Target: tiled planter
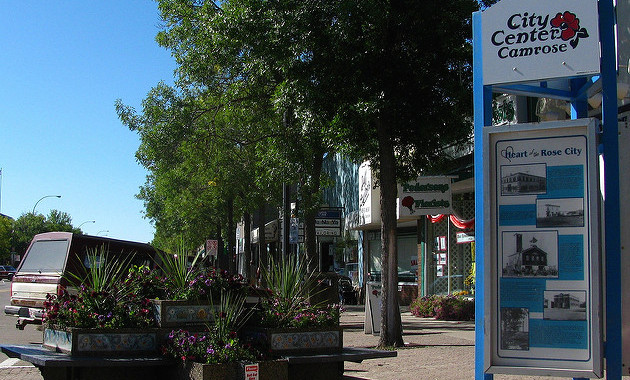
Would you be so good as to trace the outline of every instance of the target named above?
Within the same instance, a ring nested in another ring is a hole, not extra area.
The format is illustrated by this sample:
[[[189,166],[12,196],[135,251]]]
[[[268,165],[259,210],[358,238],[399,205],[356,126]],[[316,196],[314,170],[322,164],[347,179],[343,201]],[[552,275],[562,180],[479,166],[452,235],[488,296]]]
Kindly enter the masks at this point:
[[[256,346],[264,352],[269,352],[272,356],[293,355],[320,353],[331,353],[340,352],[343,347],[343,330],[341,327],[311,328],[302,329],[292,328],[258,328],[244,327],[241,333],[243,341]]]
[[[43,346],[49,349],[70,354],[74,356],[129,356],[152,355],[158,354],[161,337],[165,330],[148,328],[144,329],[84,329],[78,328],[56,329],[45,328],[43,335]]]
[[[217,306],[211,304],[207,301],[166,300],[161,300],[156,299],[152,300],[154,314],[159,327],[170,327],[177,328],[195,325],[200,325],[212,323],[214,318],[214,308]]]
[[[175,374],[174,379],[179,380],[241,380],[245,379],[245,373],[246,367],[252,363],[203,364],[194,362],[188,362],[179,366]],[[288,362],[283,360],[277,360],[275,361],[266,361],[254,363],[258,365],[258,380],[288,380]]]

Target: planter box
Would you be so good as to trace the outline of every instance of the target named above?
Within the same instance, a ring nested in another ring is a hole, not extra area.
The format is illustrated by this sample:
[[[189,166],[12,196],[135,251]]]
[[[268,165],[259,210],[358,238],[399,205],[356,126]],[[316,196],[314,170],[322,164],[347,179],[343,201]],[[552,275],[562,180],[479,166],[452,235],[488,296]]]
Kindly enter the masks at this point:
[[[75,356],[130,356],[155,355],[159,353],[159,348],[164,330],[152,328],[138,329],[84,329],[78,328],[56,329],[45,328],[43,335],[43,347]]]
[[[159,327],[184,327],[194,325],[201,325],[213,323],[214,319],[214,308],[217,306],[203,301],[171,300],[152,300],[154,315]]]
[[[343,347],[343,330],[341,327],[311,328],[302,329],[294,328],[258,328],[244,327],[241,333],[243,342],[250,343],[264,352],[268,352],[274,356],[340,352]]]
[[[250,367],[252,364],[257,365],[258,380],[288,380],[288,362],[284,360],[276,360],[274,361],[266,361],[255,363],[237,363],[215,364],[205,364],[193,362],[188,362],[182,365],[180,364],[177,369],[174,378],[178,380],[247,380],[246,375],[246,369],[250,375],[255,369]]]

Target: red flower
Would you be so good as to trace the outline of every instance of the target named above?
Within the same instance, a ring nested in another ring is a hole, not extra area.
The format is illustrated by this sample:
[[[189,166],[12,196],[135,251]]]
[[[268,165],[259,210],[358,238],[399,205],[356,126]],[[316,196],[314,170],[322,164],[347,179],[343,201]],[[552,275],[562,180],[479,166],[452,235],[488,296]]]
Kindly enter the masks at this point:
[[[556,28],[560,28],[562,31],[561,36],[562,40],[567,41],[573,38],[580,29],[579,20],[576,15],[565,10],[564,14],[558,13],[551,21],[551,25]]]

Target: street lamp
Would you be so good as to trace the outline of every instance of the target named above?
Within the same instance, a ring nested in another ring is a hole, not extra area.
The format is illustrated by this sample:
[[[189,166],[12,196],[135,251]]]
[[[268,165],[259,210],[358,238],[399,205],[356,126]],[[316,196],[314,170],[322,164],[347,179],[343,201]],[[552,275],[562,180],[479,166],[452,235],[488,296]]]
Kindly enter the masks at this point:
[[[77,228],[78,229],[82,228],[80,227],[87,223],[95,223],[95,220],[88,220],[90,221],[86,221],[80,224]]]
[[[36,207],[40,201],[44,200],[43,199],[52,197],[61,198],[61,195],[46,195],[39,199],[35,204],[32,211],[32,214],[35,214],[35,211]]]
[[[107,230],[102,230],[100,231],[96,234],[97,236],[104,232],[104,233],[108,233],[111,231]]]

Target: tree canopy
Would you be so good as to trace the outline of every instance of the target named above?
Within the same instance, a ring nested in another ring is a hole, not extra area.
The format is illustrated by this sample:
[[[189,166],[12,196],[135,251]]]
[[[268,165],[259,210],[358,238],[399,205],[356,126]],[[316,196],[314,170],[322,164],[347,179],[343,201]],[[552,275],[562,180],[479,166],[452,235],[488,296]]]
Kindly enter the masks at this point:
[[[156,224],[157,236],[166,238],[184,232],[197,239],[206,238],[215,224],[224,225],[232,207],[241,212],[256,210],[264,203],[277,204],[280,183],[298,183],[300,206],[304,210],[307,253],[313,261],[315,249],[314,222],[322,180],[322,160],[326,154],[339,151],[357,161],[370,160],[381,184],[384,307],[381,345],[402,345],[400,318],[397,301],[396,198],[396,180],[438,171],[447,158],[443,149],[469,139],[472,132],[472,82],[471,13],[490,1],[460,0],[320,1],[310,0],[157,0],[164,24],[157,43],[171,51],[178,64],[174,87],[158,84],[146,97],[140,114],[118,100],[116,108],[123,123],[139,133],[142,142],[136,158],[151,172],[139,195],[145,202],[147,216]]]

